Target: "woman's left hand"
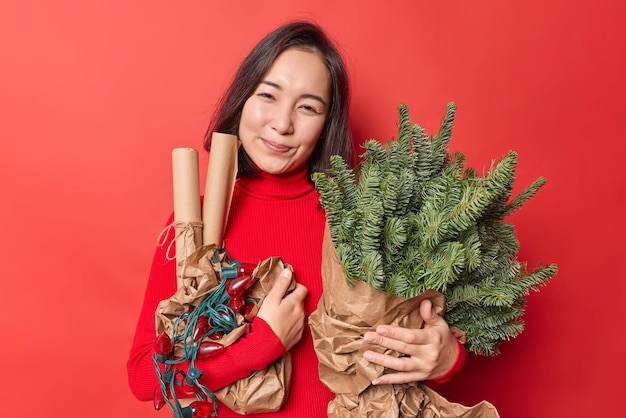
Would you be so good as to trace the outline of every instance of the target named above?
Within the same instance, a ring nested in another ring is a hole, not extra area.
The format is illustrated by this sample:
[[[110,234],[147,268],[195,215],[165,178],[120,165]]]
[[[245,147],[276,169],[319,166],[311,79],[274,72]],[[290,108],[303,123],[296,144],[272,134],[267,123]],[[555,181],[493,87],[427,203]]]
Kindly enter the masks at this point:
[[[442,376],[453,366],[458,355],[458,345],[448,325],[442,317],[434,313],[432,309],[432,303],[428,298],[420,303],[420,314],[425,323],[423,329],[412,329],[380,324],[375,331],[367,332],[364,336],[364,341],[369,344],[381,346],[406,355],[399,358],[379,353],[369,350],[364,352],[364,358],[369,361],[397,371],[398,372],[385,374],[374,380],[371,384],[395,384],[429,380]]]

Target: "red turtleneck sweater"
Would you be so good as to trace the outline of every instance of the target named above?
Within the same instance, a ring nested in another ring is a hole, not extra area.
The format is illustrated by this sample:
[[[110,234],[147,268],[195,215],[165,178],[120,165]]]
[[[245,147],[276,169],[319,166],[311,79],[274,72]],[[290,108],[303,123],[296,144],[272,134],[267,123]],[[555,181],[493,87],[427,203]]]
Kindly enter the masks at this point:
[[[296,280],[306,286],[309,292],[305,304],[308,315],[314,311],[322,293],[321,274],[321,250],[326,216],[320,206],[319,197],[307,175],[306,168],[293,173],[277,176],[261,173],[258,177],[239,179],[236,183],[227,227],[225,231],[225,247],[232,259],[255,264],[271,256],[279,256],[293,267]],[[127,366],[130,386],[136,397],[143,401],[151,401],[158,382],[153,366],[152,353],[156,333],[154,314],[159,302],[170,297],[176,290],[175,261],[167,261],[163,248],[158,248],[155,254],[144,300]],[[202,383],[214,391],[249,375],[255,370],[264,368],[284,353],[284,348],[269,326],[262,319],[258,318],[253,321],[251,333],[227,348],[225,353],[215,358],[196,362],[196,366],[204,371]],[[254,415],[259,418],[266,417],[326,417],[328,402],[335,396],[318,380],[317,361],[308,324],[301,341],[292,348],[293,375],[289,399],[279,412]],[[461,368],[465,354],[462,347],[456,363],[450,371],[438,381],[444,381]],[[221,404],[219,410],[219,418],[240,416]]]

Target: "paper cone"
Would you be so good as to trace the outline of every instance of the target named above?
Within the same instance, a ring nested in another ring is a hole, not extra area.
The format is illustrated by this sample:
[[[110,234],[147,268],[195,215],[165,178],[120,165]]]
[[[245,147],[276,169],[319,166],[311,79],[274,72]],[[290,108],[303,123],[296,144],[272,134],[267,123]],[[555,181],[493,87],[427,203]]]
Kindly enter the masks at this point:
[[[197,152],[189,148],[181,148],[173,150],[174,196],[174,217],[178,286],[177,291],[171,298],[160,302],[155,313],[157,334],[164,332],[169,335],[179,330],[173,330],[175,321],[184,313],[193,311],[222,282],[221,271],[221,260],[217,263],[212,254],[222,246],[224,228],[227,220],[237,173],[237,155],[239,144],[236,136],[213,132],[204,197],[204,203],[201,210],[198,182]],[[288,398],[292,369],[290,354],[287,353],[266,368],[215,392],[215,396],[234,411],[243,414],[277,411]],[[259,264],[252,274],[257,280],[248,293],[248,297],[255,299],[258,303],[250,315],[255,316],[265,297],[284,268],[292,268],[278,257],[271,257]],[[237,327],[220,340],[221,345],[228,346],[249,331],[249,323],[241,314],[237,314]],[[195,399],[179,399],[179,405],[184,408]],[[182,347],[181,343],[173,349],[178,355],[182,355]],[[295,277],[290,288],[295,288]]]
[[[178,287],[182,286],[183,269],[182,262],[202,244],[202,225],[200,203],[198,166],[198,154],[196,150],[191,148],[177,148],[172,151],[173,188],[174,206],[174,221],[176,246],[177,278]]]
[[[204,200],[202,212],[202,218],[204,223],[203,232],[203,245],[215,244],[221,247],[224,229],[227,219],[235,181],[237,173],[237,154],[239,143],[237,136],[214,132],[212,136],[209,158],[209,162],[205,187]]]
[[[396,385],[371,385],[371,381],[385,373],[385,368],[364,360],[363,352],[368,349],[399,357],[400,353],[363,343],[363,335],[368,331],[374,330],[378,324],[386,324],[417,329],[421,328],[424,322],[419,313],[419,306],[424,299],[430,299],[436,314],[443,314],[445,299],[440,292],[430,290],[410,299],[406,299],[380,291],[359,280],[348,286],[327,226],[323,242],[322,261],[323,294],[317,308],[308,318],[319,363],[318,367],[320,380],[337,396],[328,405],[328,418],[372,417],[381,418],[435,417],[498,418],[497,411],[487,401],[471,408],[449,402],[418,382]]]

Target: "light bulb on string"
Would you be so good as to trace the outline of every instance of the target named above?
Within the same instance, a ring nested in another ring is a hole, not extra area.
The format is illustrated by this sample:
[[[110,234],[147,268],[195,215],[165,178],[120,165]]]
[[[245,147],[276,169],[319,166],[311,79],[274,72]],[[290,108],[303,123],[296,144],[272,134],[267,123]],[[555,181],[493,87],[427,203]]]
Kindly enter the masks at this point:
[[[209,401],[196,401],[192,402],[189,406],[182,408],[180,412],[178,411],[174,411],[174,418],[210,418],[215,411],[214,405],[212,401],[208,400]]]
[[[164,332],[159,334],[156,338],[154,346],[154,350],[156,354],[156,360],[162,363],[166,361],[169,357],[173,349],[173,344],[171,339],[167,333]]]

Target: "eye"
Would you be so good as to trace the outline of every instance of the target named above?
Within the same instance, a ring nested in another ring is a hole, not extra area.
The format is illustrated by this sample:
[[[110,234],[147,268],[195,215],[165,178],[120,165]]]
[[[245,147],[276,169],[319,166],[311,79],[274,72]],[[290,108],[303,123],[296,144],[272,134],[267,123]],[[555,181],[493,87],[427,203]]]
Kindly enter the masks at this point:
[[[275,100],[275,98],[272,94],[265,92],[260,92],[256,94],[259,97],[270,100]]]
[[[309,104],[304,104],[299,107],[305,111],[305,112],[313,114],[321,114],[321,111],[317,108],[316,107]]]

